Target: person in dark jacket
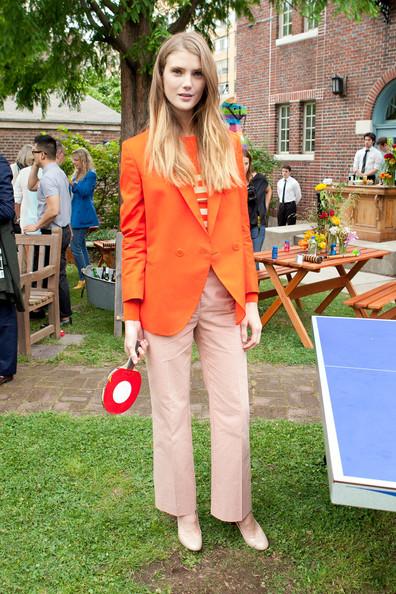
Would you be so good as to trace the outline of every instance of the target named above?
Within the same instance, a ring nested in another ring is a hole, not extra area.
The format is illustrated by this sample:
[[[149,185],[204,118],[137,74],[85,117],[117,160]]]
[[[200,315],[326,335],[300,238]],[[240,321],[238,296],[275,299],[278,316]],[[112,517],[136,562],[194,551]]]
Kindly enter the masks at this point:
[[[251,154],[248,151],[244,156],[244,164],[248,189],[248,207],[250,223],[250,229],[253,246],[253,251],[257,252],[261,251],[265,235],[265,229],[266,217],[272,195],[272,189],[265,175],[253,171],[253,167]]]
[[[89,228],[98,227],[99,223],[94,204],[93,198],[96,185],[96,174],[93,168],[93,162],[90,153],[84,148],[76,149],[72,154],[72,158],[75,170],[72,180],[72,204],[71,225],[73,234],[71,244],[71,249],[78,269],[79,277],[79,282],[73,289],[82,289],[85,284],[82,269],[89,265],[89,257],[86,245],[86,238]]]
[[[16,308],[19,312],[24,310],[22,294],[20,288],[19,271],[14,231],[12,222],[15,214],[12,181],[12,171],[6,159],[0,154],[0,385],[12,380],[16,372],[17,362],[17,327]]]

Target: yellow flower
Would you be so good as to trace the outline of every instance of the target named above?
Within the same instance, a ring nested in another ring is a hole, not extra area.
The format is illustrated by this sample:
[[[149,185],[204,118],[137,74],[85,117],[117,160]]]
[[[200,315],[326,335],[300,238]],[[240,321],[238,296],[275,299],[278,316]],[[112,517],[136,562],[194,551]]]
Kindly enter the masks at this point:
[[[327,188],[327,184],[321,183],[320,183],[315,186],[315,190],[319,192]]]
[[[337,216],[334,216],[330,217],[330,222],[334,225],[339,226],[341,222],[339,218]]]
[[[325,249],[326,247],[326,242],[324,241],[320,242],[319,245],[320,249]]]

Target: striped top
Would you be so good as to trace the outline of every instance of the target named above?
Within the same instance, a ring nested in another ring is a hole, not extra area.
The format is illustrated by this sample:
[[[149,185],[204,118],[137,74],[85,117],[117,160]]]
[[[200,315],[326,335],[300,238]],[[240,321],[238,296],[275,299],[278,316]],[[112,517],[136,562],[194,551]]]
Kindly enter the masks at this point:
[[[194,190],[198,203],[203,222],[206,229],[208,229],[208,197],[207,188],[204,184],[200,172],[200,165],[198,157],[197,142],[195,136],[184,136],[182,138],[187,152],[191,160],[195,167],[196,172],[195,175],[195,181]]]
[[[196,183],[194,187],[194,191],[196,195],[200,210],[201,215],[206,229],[208,228],[208,195],[206,185],[204,185],[201,175],[195,175]]]

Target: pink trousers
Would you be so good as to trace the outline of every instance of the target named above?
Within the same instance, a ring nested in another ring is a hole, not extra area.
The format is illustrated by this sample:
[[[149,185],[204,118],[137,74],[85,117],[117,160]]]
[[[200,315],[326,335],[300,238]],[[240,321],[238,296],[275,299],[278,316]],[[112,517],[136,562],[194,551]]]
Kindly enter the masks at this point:
[[[250,458],[249,437],[249,405],[246,355],[242,348],[240,326],[235,324],[235,302],[211,269],[198,305],[191,319],[182,331],[173,336],[160,336],[144,331],[148,342],[147,362],[152,408],[154,451],[154,479],[156,508],[176,516],[191,514],[196,511],[196,490],[193,455],[190,402],[191,362],[192,343],[194,339],[199,349],[205,385],[209,396],[211,439],[211,513],[220,520],[233,522],[242,520],[251,510]]]

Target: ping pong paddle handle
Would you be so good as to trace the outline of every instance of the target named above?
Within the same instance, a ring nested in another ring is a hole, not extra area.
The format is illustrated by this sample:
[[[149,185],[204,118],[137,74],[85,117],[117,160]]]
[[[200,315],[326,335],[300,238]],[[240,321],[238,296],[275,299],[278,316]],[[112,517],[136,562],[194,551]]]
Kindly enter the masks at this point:
[[[133,370],[135,366],[135,365],[130,357],[127,362],[126,367],[126,369]],[[141,344],[140,341],[137,341],[135,346],[135,350],[138,355],[138,348],[139,348]]]

